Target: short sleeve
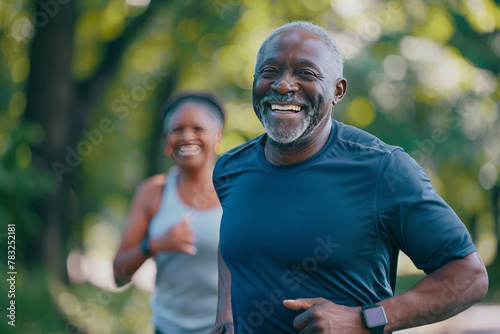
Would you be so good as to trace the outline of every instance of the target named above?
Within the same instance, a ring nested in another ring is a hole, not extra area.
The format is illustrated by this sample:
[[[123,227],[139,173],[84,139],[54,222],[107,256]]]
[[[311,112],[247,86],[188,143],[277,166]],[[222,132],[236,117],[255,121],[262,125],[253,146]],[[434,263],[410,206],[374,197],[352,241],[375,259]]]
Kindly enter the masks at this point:
[[[389,154],[385,162],[380,176],[376,202],[377,217],[380,224],[380,231],[408,255],[417,268],[429,273],[453,259],[465,257],[476,250],[467,229],[456,214],[442,198],[437,195],[423,169],[406,153],[400,149],[398,149]]]

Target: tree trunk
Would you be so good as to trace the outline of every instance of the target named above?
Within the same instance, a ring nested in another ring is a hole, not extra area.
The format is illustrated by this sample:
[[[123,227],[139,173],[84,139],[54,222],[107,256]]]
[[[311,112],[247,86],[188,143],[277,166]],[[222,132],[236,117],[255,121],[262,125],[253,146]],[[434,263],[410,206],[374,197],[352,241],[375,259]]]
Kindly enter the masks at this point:
[[[66,277],[64,262],[66,251],[63,243],[69,235],[71,224],[78,220],[78,214],[71,202],[71,189],[74,188],[75,169],[80,166],[82,157],[77,154],[79,141],[91,115],[92,110],[104,91],[106,86],[119,67],[122,54],[133,37],[148,20],[160,2],[154,0],[145,12],[133,19],[120,37],[110,42],[106,47],[106,57],[93,76],[80,83],[75,82],[71,74],[75,17],[74,0],[59,5],[57,1],[38,1],[35,18],[48,18],[44,21],[39,20],[31,46],[31,68],[28,82],[26,120],[41,124],[45,133],[45,139],[40,146],[33,148],[33,161],[41,168],[47,169],[54,173],[56,185],[53,193],[34,203],[34,209],[41,219],[40,237],[31,247],[28,265],[44,261],[46,267],[62,278]],[[55,168],[63,168],[58,174]]]
[[[69,108],[75,95],[75,88],[71,75],[71,65],[73,50],[74,22],[74,1],[69,1],[63,5],[53,1],[38,1],[36,7],[35,33],[31,46],[31,66],[27,92],[27,108],[25,116],[27,120],[38,123],[44,128],[45,138],[41,145],[33,149],[35,163],[40,167],[49,169],[52,162],[62,158],[68,134],[68,125],[71,115]],[[34,203],[35,209],[42,223],[40,237],[36,242],[35,249],[44,251],[32,252],[28,258],[32,265],[42,259],[47,268],[53,272],[60,278],[65,276],[62,248],[62,242],[67,234],[67,218],[68,186],[63,182],[58,182],[53,193]]]

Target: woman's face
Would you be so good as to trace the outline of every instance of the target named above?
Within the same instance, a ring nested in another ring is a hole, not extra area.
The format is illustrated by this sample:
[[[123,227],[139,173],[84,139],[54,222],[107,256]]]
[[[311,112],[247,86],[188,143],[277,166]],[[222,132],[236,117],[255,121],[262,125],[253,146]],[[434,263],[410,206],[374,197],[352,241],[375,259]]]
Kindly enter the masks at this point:
[[[208,163],[212,163],[215,155],[214,149],[221,137],[222,132],[208,107],[198,103],[188,101],[181,104],[173,113],[168,121],[167,144],[166,150],[171,150],[173,159],[180,168],[199,168]]]

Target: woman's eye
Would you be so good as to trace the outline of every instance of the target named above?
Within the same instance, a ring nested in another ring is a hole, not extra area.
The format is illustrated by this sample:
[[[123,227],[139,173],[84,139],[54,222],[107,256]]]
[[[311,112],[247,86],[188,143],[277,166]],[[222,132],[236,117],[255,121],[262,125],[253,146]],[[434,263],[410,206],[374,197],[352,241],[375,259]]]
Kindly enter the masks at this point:
[[[195,127],[194,129],[197,131],[201,131],[204,129],[201,127]]]

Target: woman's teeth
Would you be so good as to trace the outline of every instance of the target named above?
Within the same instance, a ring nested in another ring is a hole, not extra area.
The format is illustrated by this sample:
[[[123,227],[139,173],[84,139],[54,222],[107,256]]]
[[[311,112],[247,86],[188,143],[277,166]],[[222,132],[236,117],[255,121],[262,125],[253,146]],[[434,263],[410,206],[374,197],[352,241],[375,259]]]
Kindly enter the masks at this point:
[[[198,154],[201,150],[201,148],[197,145],[184,145],[179,148],[179,154],[182,155],[191,155]]]

